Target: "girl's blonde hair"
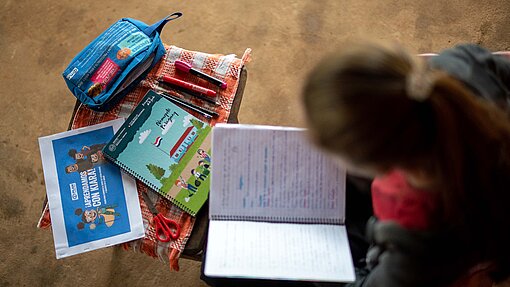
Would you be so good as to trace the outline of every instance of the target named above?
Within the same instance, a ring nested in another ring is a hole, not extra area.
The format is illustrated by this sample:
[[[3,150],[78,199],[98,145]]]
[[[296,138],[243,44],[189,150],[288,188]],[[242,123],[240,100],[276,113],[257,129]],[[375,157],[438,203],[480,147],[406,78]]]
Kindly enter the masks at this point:
[[[372,43],[363,43],[350,46],[324,59],[311,73],[304,89],[304,103],[312,138],[323,148],[340,155],[356,165],[374,167],[382,172],[397,168],[413,171],[421,171],[427,174],[441,196],[442,226],[456,231],[461,236],[469,236],[468,243],[486,248],[479,255],[493,260],[509,263],[509,244],[510,192],[510,125],[505,113],[492,104],[477,98],[457,80],[442,72],[428,69],[424,61],[413,56],[398,45],[383,45]]]

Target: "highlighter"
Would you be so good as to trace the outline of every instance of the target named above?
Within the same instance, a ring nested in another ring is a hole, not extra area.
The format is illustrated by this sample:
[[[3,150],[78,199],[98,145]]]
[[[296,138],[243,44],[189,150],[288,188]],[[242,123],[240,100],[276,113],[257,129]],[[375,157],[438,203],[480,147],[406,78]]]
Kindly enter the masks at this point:
[[[205,80],[223,89],[226,89],[227,85],[226,83],[220,80],[200,71],[196,69],[192,68],[192,66],[184,61],[176,60],[175,63],[175,68],[181,71],[187,72]]]
[[[171,84],[187,89],[193,91],[201,93],[210,97],[214,97],[216,96],[216,92],[212,90],[190,83],[181,80],[173,77],[167,76],[163,76],[162,81]]]

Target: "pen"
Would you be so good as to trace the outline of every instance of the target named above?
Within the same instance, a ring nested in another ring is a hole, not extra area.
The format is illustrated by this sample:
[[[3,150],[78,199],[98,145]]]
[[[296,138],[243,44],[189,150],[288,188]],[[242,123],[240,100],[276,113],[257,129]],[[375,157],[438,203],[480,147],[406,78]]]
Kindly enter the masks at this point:
[[[196,76],[212,83],[218,86],[223,89],[226,89],[227,85],[226,83],[203,72],[196,69],[192,68],[192,66],[184,61],[176,60],[175,63],[175,67],[179,70],[186,72],[188,72]]]
[[[162,93],[163,96],[169,100],[179,105],[181,105],[194,111],[202,115],[208,119],[215,117],[219,116],[216,112],[212,111],[206,109],[187,102],[173,96],[169,95],[165,93]]]
[[[199,93],[194,92],[183,88],[178,86],[167,83],[164,84],[166,84],[172,89],[173,89],[180,94],[188,98],[197,98],[199,99],[207,102],[214,105],[218,105],[217,100],[216,102],[215,98],[206,96]]]
[[[167,76],[163,76],[162,80],[165,82],[176,85],[180,87],[199,92],[206,95],[211,97],[215,97],[216,96],[216,92],[212,90],[193,84],[189,83],[173,77]]]

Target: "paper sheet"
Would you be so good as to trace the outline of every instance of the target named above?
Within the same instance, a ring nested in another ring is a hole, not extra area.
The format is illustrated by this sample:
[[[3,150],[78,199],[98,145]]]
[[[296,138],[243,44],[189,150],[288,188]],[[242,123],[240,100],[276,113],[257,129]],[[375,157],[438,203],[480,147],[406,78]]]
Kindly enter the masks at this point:
[[[344,219],[345,173],[327,154],[313,146],[306,137],[306,130],[295,128],[237,125],[217,125],[213,130],[213,164],[210,201],[210,214],[212,218],[219,216],[237,218],[254,216],[262,220],[297,222],[310,222],[310,219],[315,219],[319,222],[333,222],[342,223]]]
[[[205,274],[209,276],[224,277],[259,278],[271,279],[349,282],[355,279],[345,226],[328,225],[298,224],[230,221],[210,221],[205,267]]]
[[[120,127],[125,120],[118,119],[112,121],[39,138],[45,180],[57,259],[137,239],[144,237],[144,230],[140,207],[135,180],[126,174],[122,173],[118,167],[104,160],[101,149]]]

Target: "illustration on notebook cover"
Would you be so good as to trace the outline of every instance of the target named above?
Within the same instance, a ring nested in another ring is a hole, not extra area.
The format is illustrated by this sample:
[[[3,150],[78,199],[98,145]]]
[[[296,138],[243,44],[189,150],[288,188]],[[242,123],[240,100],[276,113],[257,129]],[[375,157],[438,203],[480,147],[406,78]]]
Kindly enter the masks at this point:
[[[131,174],[194,216],[207,199],[209,190],[209,177],[211,165],[209,135],[211,127],[155,92],[149,91],[104,150],[107,157]]]

